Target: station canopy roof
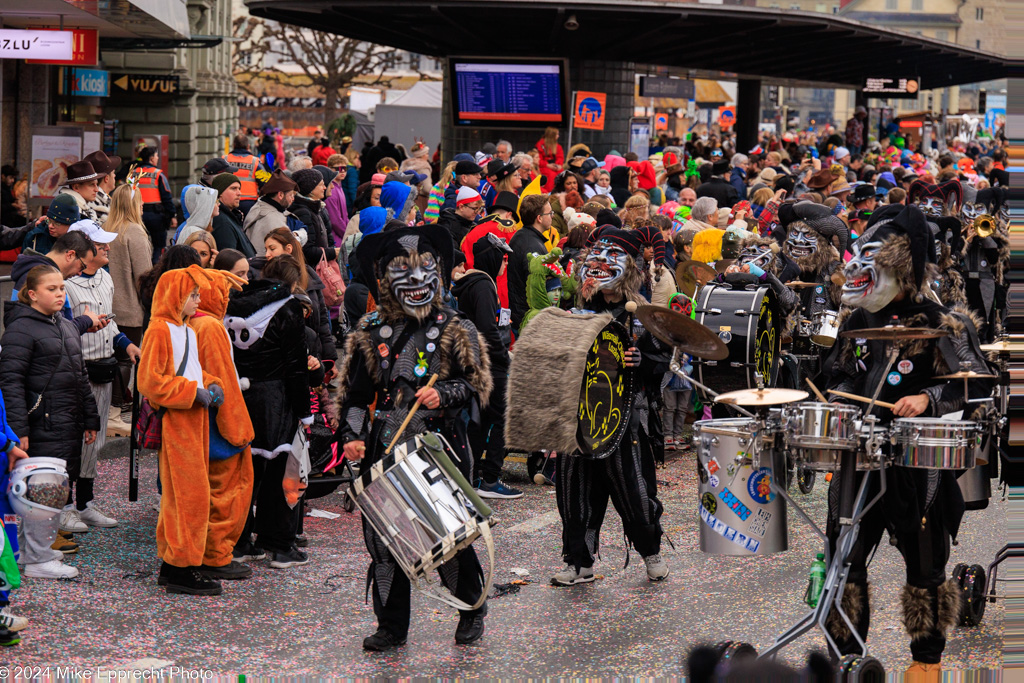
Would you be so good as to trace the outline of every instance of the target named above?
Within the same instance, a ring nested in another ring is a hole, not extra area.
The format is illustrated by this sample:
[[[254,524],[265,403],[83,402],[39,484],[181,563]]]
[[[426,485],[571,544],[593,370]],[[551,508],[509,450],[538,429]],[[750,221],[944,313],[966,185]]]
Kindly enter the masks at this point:
[[[1012,61],[1002,56],[829,14],[727,5],[699,4],[693,0],[505,0],[498,2],[470,0],[245,0],[252,15],[330,32],[432,56],[572,57],[708,70],[748,77],[814,82],[842,87],[862,87],[865,77],[918,77],[926,89],[997,79],[1008,75]],[[566,27],[572,18],[579,25],[574,31]]]

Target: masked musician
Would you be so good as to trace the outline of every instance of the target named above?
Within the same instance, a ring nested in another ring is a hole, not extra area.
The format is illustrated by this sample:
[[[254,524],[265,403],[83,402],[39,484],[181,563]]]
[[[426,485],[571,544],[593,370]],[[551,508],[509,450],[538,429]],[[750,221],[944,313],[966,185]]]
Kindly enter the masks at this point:
[[[852,246],[853,257],[846,266],[841,302],[853,309],[842,325],[839,339],[825,364],[829,388],[871,397],[880,384],[879,400],[896,405],[892,410],[875,406],[872,412],[883,426],[897,418],[938,417],[964,407],[964,387],[958,381],[940,380],[936,376],[960,370],[969,362],[977,372],[986,368],[972,318],[966,311],[948,309],[923,293],[934,252],[933,235],[923,213],[915,206],[891,205],[874,212],[866,230]],[[918,680],[937,680],[947,629],[959,620],[961,589],[944,575],[951,539],[957,532],[965,505],[953,471],[895,467],[886,470],[887,489],[883,500],[866,513],[848,561],[851,565],[841,605],[862,638],[868,638],[869,607],[866,563],[886,530],[906,561],[906,583],[901,592],[900,601],[914,663],[909,672],[929,675]],[[898,341],[899,355],[887,372],[889,346],[886,342],[843,337],[842,331],[880,327],[893,323],[911,327],[935,328],[949,333],[947,337]],[[838,533],[840,481],[850,474],[843,472],[833,477],[829,494],[828,537],[834,549]],[[858,651],[855,639],[834,609],[826,623],[842,654]],[[985,396],[991,388],[985,382],[971,382],[971,391]],[[868,500],[878,493],[878,479],[869,482]]]
[[[997,216],[1003,203],[1003,192],[1001,188],[986,188],[979,190],[965,187],[965,200],[960,209],[960,219],[963,225],[965,242],[961,267],[965,281],[965,291],[968,306],[985,321],[979,331],[983,342],[990,342],[1001,328],[1001,311],[1005,309],[1010,249],[1008,236],[999,228]]]
[[[610,496],[621,517],[627,541],[643,556],[649,580],[660,581],[668,575],[668,568],[660,554],[662,528],[660,523],[663,507],[657,496],[655,459],[651,441],[648,397],[644,390],[635,395],[630,424],[617,449],[607,458],[596,460],[559,453],[556,459],[556,491],[558,508],[563,524],[563,558],[568,567],[552,576],[552,584],[566,586],[594,581],[593,563],[598,550],[600,531]],[[630,317],[625,308],[626,302],[647,303],[638,293],[644,278],[639,263],[644,245],[640,231],[619,229],[607,224],[593,231],[576,274],[580,283],[576,299],[581,309],[609,314],[628,327]],[[627,364],[638,369],[638,387],[660,387],[660,380],[668,368],[668,351],[646,331],[627,352]],[[653,241],[654,259],[657,263],[665,246],[657,234]]]
[[[362,462],[361,470],[379,460],[417,399],[422,402],[401,439],[428,431],[440,432],[456,451],[454,459],[468,480],[472,473],[472,454],[460,414],[467,409],[472,413],[487,402],[493,385],[486,343],[472,323],[442,304],[442,293],[451,270],[453,247],[447,231],[403,226],[365,237],[356,250],[362,272],[366,273],[378,310],[364,315],[348,338],[338,394],[341,422],[336,434],[347,458]],[[410,581],[374,529],[364,520],[364,538],[371,560],[369,574],[379,631],[363,640],[365,650],[384,651],[405,643],[410,621]],[[442,584],[466,604],[475,604],[482,592],[483,574],[475,550],[467,547],[439,569]],[[483,636],[486,605],[474,611],[463,611],[455,634],[456,644],[472,643]],[[431,374],[440,376],[433,388],[424,388]],[[372,419],[368,408],[375,402]]]

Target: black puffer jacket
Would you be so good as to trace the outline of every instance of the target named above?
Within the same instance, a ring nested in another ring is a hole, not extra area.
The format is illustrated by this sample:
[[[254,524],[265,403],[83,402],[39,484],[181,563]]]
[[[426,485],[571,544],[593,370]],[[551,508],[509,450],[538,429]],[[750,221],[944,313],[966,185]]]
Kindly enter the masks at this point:
[[[323,220],[324,205],[322,201],[312,200],[297,194],[288,210],[306,226],[307,234],[307,241],[303,248],[303,254],[308,264],[315,267],[320,261],[322,254],[329,261],[335,260],[337,256],[331,237],[330,223]]]
[[[19,437],[29,437],[30,456],[63,458],[69,462],[69,474],[76,475],[81,453],[83,433],[86,429],[98,430],[101,426],[96,404],[87,378],[79,333],[74,324],[59,314],[47,316],[20,302],[5,302],[5,331],[0,341],[0,382],[10,426]],[[40,404],[31,415],[27,414],[41,394]]]

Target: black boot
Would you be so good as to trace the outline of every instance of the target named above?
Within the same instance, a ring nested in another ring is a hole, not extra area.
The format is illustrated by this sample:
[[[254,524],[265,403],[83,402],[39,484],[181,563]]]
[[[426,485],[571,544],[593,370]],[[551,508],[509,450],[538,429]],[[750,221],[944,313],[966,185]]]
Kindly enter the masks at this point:
[[[11,631],[4,627],[0,626],[0,647],[5,646],[11,646],[16,645],[22,641],[19,634]]]
[[[406,639],[399,639],[387,631],[381,628],[374,634],[365,638],[363,642],[363,649],[371,651],[383,652],[406,644]]]
[[[238,562],[232,561],[227,565],[218,567],[203,565],[199,568],[200,573],[207,578],[215,580],[238,580],[247,579],[252,576],[252,570],[248,565]]]
[[[168,593],[173,594],[181,594],[211,596],[222,594],[222,588],[219,582],[205,577],[198,571],[198,567],[175,567],[164,562],[161,567],[158,584],[165,585]]]
[[[484,618],[488,612],[486,602],[483,607],[472,612],[461,612],[460,618],[455,635],[455,640],[457,644],[470,644],[480,639],[484,633]]]

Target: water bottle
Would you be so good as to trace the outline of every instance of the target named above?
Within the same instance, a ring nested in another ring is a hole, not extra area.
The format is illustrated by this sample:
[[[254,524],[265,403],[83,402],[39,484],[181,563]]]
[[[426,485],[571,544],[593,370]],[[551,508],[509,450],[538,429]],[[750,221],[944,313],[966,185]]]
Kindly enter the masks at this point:
[[[818,553],[811,566],[808,585],[804,598],[805,603],[813,608],[816,607],[822,593],[826,574],[826,567],[823,553]]]

